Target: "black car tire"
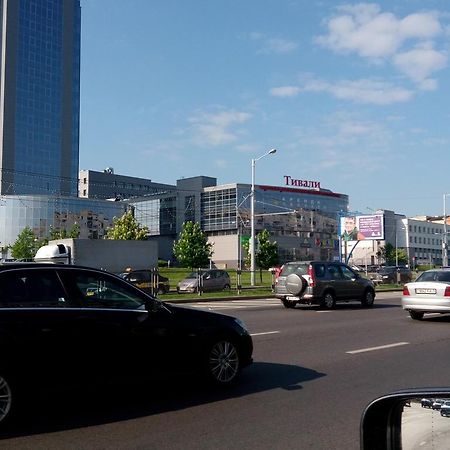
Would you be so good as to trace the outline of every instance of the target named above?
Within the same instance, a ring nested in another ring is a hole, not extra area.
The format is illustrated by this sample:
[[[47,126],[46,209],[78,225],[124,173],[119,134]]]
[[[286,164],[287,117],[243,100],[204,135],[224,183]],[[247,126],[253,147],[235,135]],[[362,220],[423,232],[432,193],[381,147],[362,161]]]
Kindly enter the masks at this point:
[[[287,276],[285,284],[286,288],[287,291],[291,294],[295,296],[300,296],[306,289],[308,283],[307,282],[305,278],[297,274],[291,274]]]
[[[320,304],[321,308],[325,309],[330,310],[334,308],[336,303],[334,294],[330,291],[326,291],[323,295],[322,299]]]
[[[0,427],[3,428],[6,424],[10,422],[11,418],[15,413],[18,401],[17,396],[17,392],[11,379],[12,377],[7,373],[0,371]]]
[[[422,320],[425,312],[415,311],[410,310],[409,313],[410,317],[414,320]]]
[[[361,300],[361,303],[363,307],[369,307],[367,308],[373,307],[374,303],[375,296],[373,290],[369,289],[366,289]]]
[[[224,291],[229,291],[231,288],[229,284],[226,284],[223,288]]]
[[[298,302],[290,300],[284,299],[282,299],[282,302],[285,308],[289,308],[290,309],[295,308],[295,307],[297,303]]]
[[[207,374],[210,381],[217,385],[224,386],[230,385],[237,380],[241,370],[240,358],[238,348],[232,339],[226,337],[215,340],[208,350],[206,363],[207,365]]]

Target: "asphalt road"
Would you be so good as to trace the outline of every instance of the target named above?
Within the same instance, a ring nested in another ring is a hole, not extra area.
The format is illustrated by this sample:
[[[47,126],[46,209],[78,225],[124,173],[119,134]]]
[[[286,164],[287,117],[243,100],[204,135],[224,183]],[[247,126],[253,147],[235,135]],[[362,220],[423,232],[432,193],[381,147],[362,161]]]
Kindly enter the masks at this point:
[[[286,309],[273,300],[261,300],[196,304],[191,307],[211,308],[240,317],[247,323],[254,340],[254,364],[243,372],[240,383],[226,390],[202,386],[191,379],[158,384],[122,385],[42,399],[31,407],[28,417],[0,437],[0,448],[11,449],[277,449],[359,449],[359,421],[364,407],[374,398],[397,389],[422,386],[450,386],[450,316],[432,316],[421,322],[411,320],[401,308],[398,293],[378,294],[374,309],[363,309],[357,304],[345,304],[332,311],[320,311],[315,308]]]

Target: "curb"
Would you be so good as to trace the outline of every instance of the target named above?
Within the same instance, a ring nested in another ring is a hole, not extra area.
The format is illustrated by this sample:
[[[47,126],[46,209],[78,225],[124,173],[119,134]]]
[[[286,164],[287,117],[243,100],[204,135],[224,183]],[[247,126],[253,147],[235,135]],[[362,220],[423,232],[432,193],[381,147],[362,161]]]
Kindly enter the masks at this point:
[[[222,297],[218,297],[210,298],[201,296],[200,298],[180,299],[174,299],[166,300],[159,298],[158,299],[168,303],[172,303],[176,304],[181,303],[196,303],[207,302],[235,300],[242,300],[265,299],[276,299],[276,296],[271,295],[259,296],[242,296]]]
[[[242,300],[265,299],[277,299],[276,295],[267,294],[269,295],[251,296],[246,295],[242,296],[222,297],[214,297],[212,298],[200,296],[195,298],[185,299],[175,299],[165,300],[159,297],[158,299],[168,303],[180,304],[187,303],[196,303],[207,302],[235,300]],[[375,295],[376,294],[387,292],[402,292],[402,288],[393,288],[391,289],[386,289],[375,291]]]

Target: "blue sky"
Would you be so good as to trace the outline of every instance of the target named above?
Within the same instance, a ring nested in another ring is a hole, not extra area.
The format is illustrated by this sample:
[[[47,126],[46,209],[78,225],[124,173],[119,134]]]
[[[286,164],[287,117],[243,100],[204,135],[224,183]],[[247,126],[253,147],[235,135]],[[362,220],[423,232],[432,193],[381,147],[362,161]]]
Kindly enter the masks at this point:
[[[350,209],[366,213],[381,207],[408,215],[443,214],[443,193],[450,192],[449,172],[450,162],[450,88],[449,83],[450,5],[447,1],[413,0],[367,3],[302,0],[82,0],[82,42],[80,168],[96,170],[113,167],[116,173],[147,178],[157,182],[174,184],[178,178],[202,175],[216,177],[219,184],[251,181],[251,160],[276,147],[278,152],[256,163],[256,183],[283,186],[285,174],[295,179],[320,181],[322,187],[350,195]]]

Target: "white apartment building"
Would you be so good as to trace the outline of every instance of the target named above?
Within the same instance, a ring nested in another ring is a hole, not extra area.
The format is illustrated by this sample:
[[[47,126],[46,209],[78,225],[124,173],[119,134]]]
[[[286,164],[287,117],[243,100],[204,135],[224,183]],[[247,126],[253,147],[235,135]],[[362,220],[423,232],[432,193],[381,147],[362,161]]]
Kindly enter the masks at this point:
[[[375,213],[384,215],[384,240],[375,240],[359,241],[354,247],[349,249],[350,263],[364,266],[365,265],[379,264],[384,262],[380,257],[380,249],[389,243],[395,248],[403,249],[408,256],[409,266],[414,267],[418,265],[442,265],[443,247],[445,240],[444,220],[443,216],[420,216],[409,218],[391,211],[385,210],[379,210]],[[449,224],[449,218],[447,218],[447,228]],[[448,266],[448,260],[443,264]]]

